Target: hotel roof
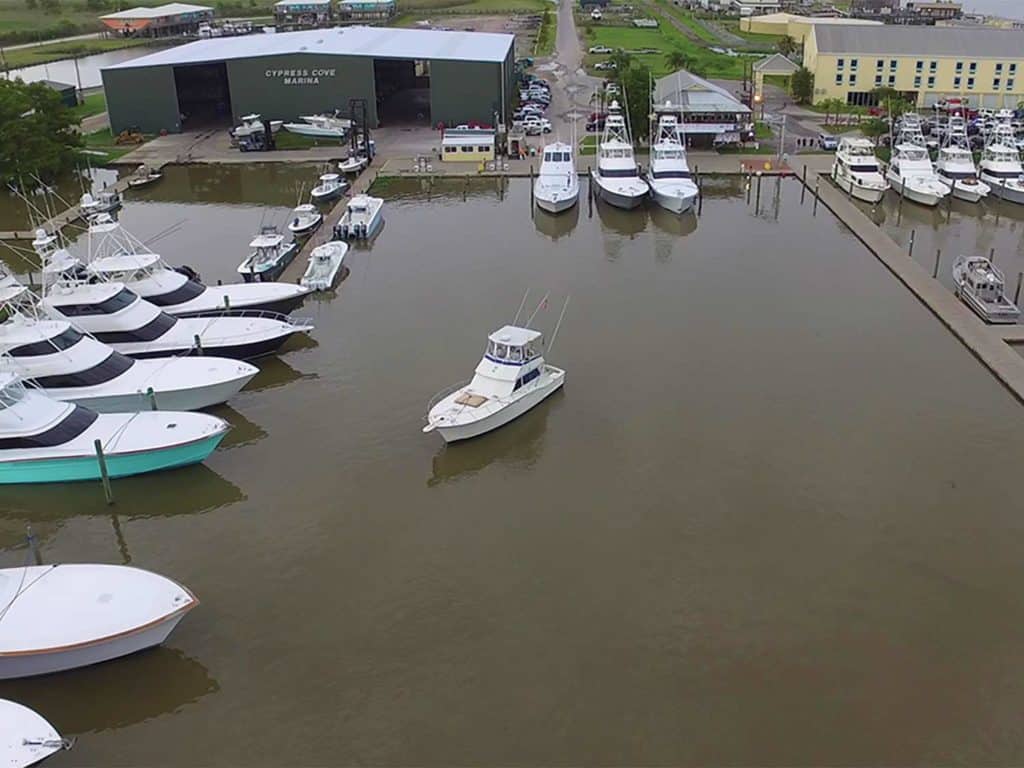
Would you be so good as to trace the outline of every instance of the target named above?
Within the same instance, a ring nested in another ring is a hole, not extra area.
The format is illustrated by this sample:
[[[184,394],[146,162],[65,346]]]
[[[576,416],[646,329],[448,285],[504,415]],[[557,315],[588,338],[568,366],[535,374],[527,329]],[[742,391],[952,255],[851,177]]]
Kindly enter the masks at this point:
[[[947,27],[916,25],[889,25],[867,28],[833,25],[816,25],[813,30],[818,52],[828,54],[858,53],[863,54],[890,54],[987,58],[998,57],[1019,58],[1024,47],[1024,32],[992,28],[966,27]]]
[[[514,35],[505,34],[357,26],[209,39],[178,46],[105,68],[110,69],[129,69],[163,65],[179,65],[279,55],[292,55],[301,53],[426,60],[480,61],[498,63],[505,60],[514,40]]]

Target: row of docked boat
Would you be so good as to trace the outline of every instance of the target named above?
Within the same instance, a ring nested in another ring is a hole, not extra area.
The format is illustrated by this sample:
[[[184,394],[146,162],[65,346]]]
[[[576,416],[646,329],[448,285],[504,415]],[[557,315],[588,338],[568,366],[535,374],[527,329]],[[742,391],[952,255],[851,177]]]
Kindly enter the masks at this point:
[[[891,160],[883,173],[871,142],[861,138],[843,138],[837,150],[831,176],[838,186],[853,197],[873,204],[879,202],[889,188],[914,202],[933,208],[948,196],[976,204],[991,195],[1024,205],[1024,170],[1016,147],[1012,126],[1002,123],[992,130],[976,167],[964,119],[956,114],[950,117],[936,161],[932,162],[918,115],[908,113],[902,117],[897,137],[893,143]]]

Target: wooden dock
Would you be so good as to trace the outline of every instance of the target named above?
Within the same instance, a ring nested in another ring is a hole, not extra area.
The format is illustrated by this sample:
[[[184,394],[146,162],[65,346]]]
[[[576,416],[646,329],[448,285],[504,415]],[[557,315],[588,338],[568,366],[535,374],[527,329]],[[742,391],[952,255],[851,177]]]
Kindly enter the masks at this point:
[[[827,180],[819,186],[820,201],[850,229],[853,233],[967,348],[1020,402],[1024,403],[1024,358],[1013,349],[1010,343],[1024,343],[1024,326],[990,326],[982,321],[937,279],[932,278],[928,272],[873,222],[842,192]],[[808,179],[808,188],[812,198],[817,177]]]

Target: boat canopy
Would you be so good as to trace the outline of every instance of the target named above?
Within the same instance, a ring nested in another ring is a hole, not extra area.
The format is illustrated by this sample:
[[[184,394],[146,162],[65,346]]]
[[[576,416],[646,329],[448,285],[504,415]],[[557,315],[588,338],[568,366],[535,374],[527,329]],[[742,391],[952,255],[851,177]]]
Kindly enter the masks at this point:
[[[251,248],[258,249],[263,249],[276,248],[280,246],[284,239],[282,234],[275,232],[273,233],[262,233],[252,240],[249,244]]]
[[[114,231],[120,228],[120,224],[116,221],[107,213],[101,213],[95,215],[90,221],[88,230],[90,234],[99,233],[106,233]]]
[[[94,259],[89,265],[91,271],[99,273],[117,273],[132,272],[147,269],[157,264],[160,260],[159,254],[150,253],[122,253]]]
[[[498,362],[518,364],[523,364],[539,356],[542,345],[542,334],[536,330],[514,326],[505,326],[489,336],[486,356]]]

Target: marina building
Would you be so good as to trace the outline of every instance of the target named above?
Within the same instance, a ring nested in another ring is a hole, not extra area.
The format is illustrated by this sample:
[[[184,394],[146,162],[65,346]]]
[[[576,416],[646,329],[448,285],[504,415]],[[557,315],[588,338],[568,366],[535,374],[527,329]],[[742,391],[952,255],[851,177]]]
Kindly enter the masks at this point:
[[[732,144],[752,140],[754,135],[753,114],[751,109],[725,89],[684,70],[659,78],[655,83],[654,98],[657,111],[676,115],[682,126],[689,146],[696,147]]]
[[[878,104],[873,90],[880,87],[893,88],[923,108],[947,98],[960,98],[973,107],[1015,107],[1024,95],[1024,32],[987,28],[890,25],[871,27],[847,25],[815,25],[805,42],[803,64],[814,74],[814,103],[835,97],[850,105],[867,106]]]
[[[214,18],[214,10],[209,7],[179,3],[171,3],[154,7],[138,7],[101,16],[100,20],[107,29],[114,31],[123,36],[165,37],[197,33],[200,24],[209,23]]]
[[[786,35],[790,37],[800,45],[804,44],[809,33],[815,26],[825,24],[836,24],[858,26],[880,26],[882,22],[875,20],[856,18],[832,18],[804,16],[790,13],[774,13],[746,18],[741,18],[739,23],[741,31],[759,34]]]
[[[514,83],[514,36],[507,34],[352,26],[337,28],[201,40],[104,68],[101,73],[113,132],[135,126],[148,133],[173,132],[238,123],[243,115],[258,113],[266,119],[287,119],[338,110],[347,115],[351,99],[365,100],[369,126],[408,124],[430,125],[491,124],[506,122]]]
[[[344,21],[383,22],[394,16],[396,12],[396,5],[395,0],[340,0],[338,7],[339,18]]]
[[[281,0],[274,5],[274,14],[275,24],[280,27],[315,27],[328,25],[333,18],[332,0]]]
[[[474,162],[478,163],[493,161],[495,157],[496,135],[493,129],[460,129],[447,129],[443,132],[442,143],[442,161],[449,162]]]

